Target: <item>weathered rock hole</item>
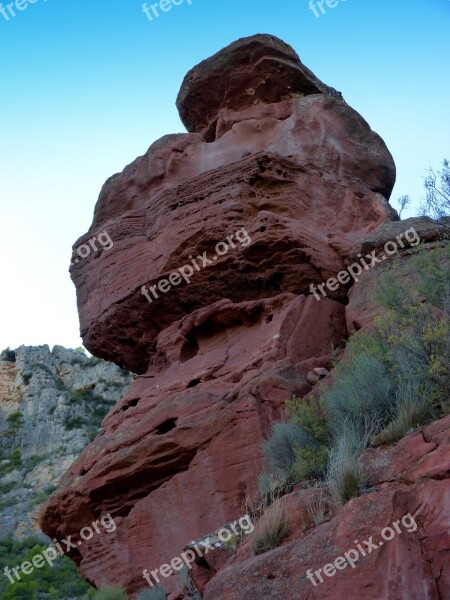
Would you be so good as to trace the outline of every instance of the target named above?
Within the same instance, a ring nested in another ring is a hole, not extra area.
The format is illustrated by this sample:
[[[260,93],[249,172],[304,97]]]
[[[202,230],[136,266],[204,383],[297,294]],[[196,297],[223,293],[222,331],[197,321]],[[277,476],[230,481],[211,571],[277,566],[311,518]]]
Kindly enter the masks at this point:
[[[197,355],[199,351],[199,347],[194,329],[193,331],[189,332],[186,337],[186,341],[183,345],[181,349],[180,356],[180,362],[183,363],[191,359]]]
[[[196,386],[202,382],[199,379],[195,379],[188,383],[187,388],[191,388]]]
[[[167,433],[174,429],[176,425],[178,419],[176,418],[170,418],[165,421],[158,426],[157,426],[156,430],[156,434],[158,435],[162,435]]]
[[[198,565],[208,570],[212,570],[210,566],[204,557],[200,557],[194,562]]]
[[[124,412],[133,407],[137,406],[140,400],[140,398],[130,400],[126,405],[123,406],[122,411],[123,412]]]

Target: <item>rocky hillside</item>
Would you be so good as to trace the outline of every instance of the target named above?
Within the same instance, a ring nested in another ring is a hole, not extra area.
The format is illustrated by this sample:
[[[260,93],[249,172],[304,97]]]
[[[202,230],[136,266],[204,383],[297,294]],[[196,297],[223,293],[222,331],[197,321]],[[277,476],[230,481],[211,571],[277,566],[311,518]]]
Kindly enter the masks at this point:
[[[20,540],[38,531],[37,514],[40,506],[56,488],[60,478],[83,449],[101,429],[101,421],[121,397],[125,389],[132,382],[132,376],[115,365],[93,357],[89,358],[82,352],[55,346],[51,352],[48,346],[33,347],[21,346],[15,350],[2,352],[0,363],[0,538],[12,536]]]
[[[139,374],[105,420],[101,432],[64,474],[60,486],[41,511],[41,525],[49,537],[79,539],[79,531],[106,511],[114,516],[117,531],[75,548],[70,555],[84,577],[98,587],[113,583],[124,587],[131,598],[145,585],[144,574],[165,565],[163,584],[171,600],[198,597],[180,589],[179,579],[168,564],[188,546],[250,510],[254,517],[259,511],[248,499],[257,498],[259,477],[267,467],[263,449],[274,421],[285,420],[287,400],[300,399],[299,414],[310,415],[318,381],[332,369],[351,332],[374,326],[375,298],[371,283],[393,261],[408,265],[422,237],[427,249],[446,246],[446,225],[420,220],[402,223],[388,202],[395,180],[395,164],[385,144],[360,115],[302,64],[293,49],[274,36],[260,35],[238,41],[190,70],[183,83],[176,103],[188,133],[164,136],[121,172],[107,180],[98,198],[92,227],[73,247],[106,230],[114,243],[109,251],[72,264],[71,275],[76,287],[83,341],[92,353]],[[314,498],[324,485],[316,481],[282,481],[285,502],[290,502],[288,529],[279,522],[278,543],[264,546],[221,544],[208,556],[197,557],[191,573],[204,600],[358,598],[377,600],[442,600],[450,597],[448,514],[448,418],[417,432],[417,422],[406,424],[396,442],[413,428],[412,436],[370,455],[364,494],[360,487],[338,504],[321,509]],[[380,528],[399,520],[408,511],[417,516],[418,535],[399,535],[387,547],[365,559],[363,567],[325,581],[317,589],[307,578],[307,569],[320,569],[359,540],[368,540]],[[382,382],[369,370],[355,402]],[[393,412],[385,405],[372,421],[386,426]],[[382,401],[398,402],[387,376]],[[445,327],[427,342],[439,344],[448,332]],[[311,428],[318,437],[324,424],[318,417]],[[358,414],[361,421],[372,412],[370,403]],[[310,466],[317,457],[318,441],[308,458]],[[437,360],[433,377],[441,376],[443,366]],[[388,372],[377,357],[370,363]],[[348,423],[343,413],[337,424]],[[411,267],[405,276],[415,279]],[[437,321],[443,308],[433,312]]]

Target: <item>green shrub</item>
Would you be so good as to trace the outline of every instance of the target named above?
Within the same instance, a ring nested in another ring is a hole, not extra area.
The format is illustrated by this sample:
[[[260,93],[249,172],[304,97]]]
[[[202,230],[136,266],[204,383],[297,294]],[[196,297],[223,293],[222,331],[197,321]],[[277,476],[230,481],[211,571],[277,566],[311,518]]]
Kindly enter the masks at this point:
[[[260,495],[263,496],[274,493],[278,490],[282,489],[285,486],[286,482],[285,480],[281,480],[276,474],[270,473],[262,473],[259,477],[258,482],[258,486]]]
[[[427,390],[422,388],[416,380],[406,381],[401,383],[398,390],[392,419],[386,427],[379,433],[372,438],[372,445],[376,446],[397,441],[422,424],[432,419],[433,415],[432,409]]]
[[[32,505],[33,507],[38,506],[43,504],[48,500],[49,496],[49,494],[45,492],[41,492],[37,494],[36,495],[32,501]]]
[[[136,600],[166,600],[167,594],[165,590],[158,584],[153,587],[149,589],[147,587],[139,592],[136,597]]]
[[[330,452],[326,480],[332,496],[336,503],[343,505],[351,498],[359,495],[364,485],[364,476],[360,459],[361,455],[367,444],[369,433],[362,437],[360,428],[351,422],[345,423],[342,424],[342,430],[340,434],[336,436]]]
[[[79,390],[71,391],[71,395],[69,399],[71,403],[75,403],[78,404],[82,402],[93,402],[98,401],[102,402],[103,398],[95,393],[93,389],[83,389]]]
[[[385,365],[377,358],[359,350],[354,351],[350,350],[348,358],[340,362],[334,373],[334,384],[323,392],[321,398],[333,435],[337,435],[341,429],[343,422],[350,422],[363,435],[367,434],[368,427],[373,428],[377,422],[380,426],[389,419],[394,391],[394,383]]]
[[[287,512],[280,499],[275,499],[264,511],[256,524],[255,528],[250,537],[250,547],[255,555],[261,554],[280,545],[287,536],[289,531],[289,520]]]
[[[8,362],[15,362],[16,360],[16,353],[8,347],[7,348],[3,350],[0,354],[0,360]]]
[[[6,422],[12,425],[12,426],[19,425],[22,423],[23,417],[22,413],[19,411],[17,411],[12,413],[6,418]]]
[[[7,494],[15,488],[17,484],[16,482],[10,482],[4,484],[0,483],[0,495],[2,495],[2,496]]]
[[[16,580],[13,585],[4,574],[5,566],[11,568],[26,561],[31,561],[34,556],[41,553],[45,548],[37,537],[33,536],[20,542],[11,537],[0,539],[0,571],[2,575],[0,579],[0,596],[2,600],[37,600],[43,598],[50,600],[60,600],[64,598],[83,598],[90,588],[88,584],[81,578],[74,563],[68,557],[62,556],[50,567],[47,563],[39,569],[34,569],[30,575],[22,576],[21,581]]]
[[[102,588],[93,595],[93,600],[127,600],[127,596],[124,589],[120,587],[107,586],[107,587]]]
[[[32,470],[47,458],[46,456],[33,455],[24,460],[24,465],[27,472],[28,472]]]
[[[48,374],[53,378],[55,377],[54,373],[49,366],[44,363],[40,362],[34,364],[35,369],[39,368],[40,369],[44,371]]]
[[[80,429],[87,425],[86,420],[79,416],[75,417],[73,417],[67,416],[65,420],[65,426],[67,430]]]
[[[0,460],[7,460],[10,462],[6,464],[0,464],[0,477],[15,470],[16,469],[20,469],[22,466],[21,451],[17,448],[9,455],[1,453],[0,456]]]
[[[450,393],[450,379],[448,375],[450,365],[450,243],[444,248],[430,250],[423,247],[408,262],[402,271],[403,277],[398,278],[398,269],[394,268],[383,274],[380,278],[377,295],[379,304],[386,312],[376,320],[378,332],[387,342],[388,348],[385,359],[391,370],[399,380],[415,379],[426,388],[430,388],[431,399],[438,407]],[[398,304],[394,299],[402,294],[402,305]]]
[[[6,418],[6,422],[8,425],[8,429],[4,433],[5,436],[10,437],[14,437],[22,426],[23,424],[23,416],[20,410],[12,413]]]
[[[327,520],[329,514],[328,503],[327,499],[325,495],[321,490],[319,493],[315,494],[311,497],[307,498],[306,502],[308,513],[313,520],[315,524],[320,524]]]
[[[282,481],[288,482],[292,477],[292,469],[295,459],[297,445],[302,444],[306,442],[306,438],[300,428],[293,424],[288,422],[273,422],[269,438],[263,442],[262,446],[265,457],[273,473]]]
[[[290,419],[293,424],[300,428],[304,435],[304,442],[297,445],[295,455],[294,463],[292,468],[293,478],[298,481],[319,477],[323,474],[326,467],[328,457],[330,441],[330,433],[325,420],[320,414],[319,407],[315,404],[310,405],[295,397],[292,400],[287,402],[287,412]]]

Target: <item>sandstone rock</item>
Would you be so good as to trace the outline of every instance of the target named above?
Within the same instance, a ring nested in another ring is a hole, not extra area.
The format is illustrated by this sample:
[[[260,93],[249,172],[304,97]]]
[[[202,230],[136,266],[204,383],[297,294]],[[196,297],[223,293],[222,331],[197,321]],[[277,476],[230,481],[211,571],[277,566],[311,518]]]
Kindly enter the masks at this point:
[[[188,73],[178,99],[178,107],[190,133],[166,136],[154,143],[145,154],[106,182],[97,201],[92,227],[73,247],[106,230],[113,241],[111,249],[95,252],[72,266],[84,343],[91,352],[140,374],[103,424],[103,431],[73,464],[41,514],[42,529],[52,537],[78,536],[80,529],[108,511],[118,524],[115,533],[97,537],[71,553],[81,572],[94,585],[121,584],[132,594],[143,586],[142,569],[154,570],[179,555],[187,543],[242,515],[244,497],[255,493],[258,474],[264,469],[261,445],[273,421],[284,417],[284,402],[293,395],[304,396],[312,389],[305,376],[314,369],[319,379],[331,365],[332,349],[341,347],[347,335],[344,317],[347,292],[342,287],[319,302],[310,294],[310,283],[321,283],[344,268],[356,247],[376,227],[398,217],[387,203],[395,180],[395,164],[383,141],[337,92],[321,83],[301,62],[289,46],[271,36],[256,36],[235,43]],[[190,282],[163,287],[150,302],[142,295],[142,286],[154,286],[200,254],[212,262],[193,272]],[[179,583],[164,579],[164,584],[175,599]],[[232,246],[229,237],[239,230],[247,235]],[[228,241],[228,252],[219,253],[217,243]],[[222,598],[221,582],[214,588],[215,598]],[[220,571],[223,557],[211,566]],[[236,597],[247,596],[245,586]]]
[[[268,102],[242,107],[238,102],[222,118],[222,136],[210,143],[199,133],[166,136],[149,147],[148,152],[105,183],[96,206],[93,224],[89,232],[78,240],[75,247],[106,229],[114,243],[110,250],[91,254],[70,269],[76,287],[83,343],[92,353],[142,375],[155,355],[155,341],[158,333],[190,312],[225,298],[237,302],[275,296],[288,291],[295,294],[310,293],[310,283],[320,284],[343,269],[355,247],[371,230],[397,216],[387,202],[395,180],[395,164],[383,141],[353,109],[319,82],[320,93],[298,94],[276,103],[277,95]],[[271,37],[256,36],[222,51],[200,77],[202,81],[211,67],[214,73],[231,52],[235,64],[242,61],[242,80],[252,59],[242,50],[255,46],[256,57],[289,47]],[[181,283],[150,304],[140,292],[143,285],[153,286],[203,253],[215,264],[194,272],[190,284]],[[248,232],[252,243],[238,245],[219,257],[214,246],[242,228]],[[329,296],[345,302],[347,289],[341,287]],[[298,72],[306,72],[300,62],[291,57]],[[211,97],[210,87],[205,88],[206,99]]]
[[[412,434],[401,441],[397,447],[384,450],[368,451],[365,466],[385,464],[385,472],[380,472],[370,480],[372,487],[370,492],[350,501],[328,521],[305,531],[298,527],[299,516],[293,516],[293,532],[283,545],[254,558],[247,548],[243,547],[236,558],[230,560],[222,571],[207,584],[203,596],[203,600],[240,600],[244,597],[253,600],[264,598],[335,600],[354,598],[368,598],[372,600],[439,600],[450,597],[450,535],[448,529],[450,514],[450,439],[449,434],[450,416],[427,427],[422,433]],[[347,564],[342,571],[334,569],[335,574],[329,577],[321,572],[322,582],[315,576],[315,586],[307,577],[308,568],[314,572],[360,544],[367,550],[370,546],[363,543],[371,537],[378,548],[360,556],[353,569]],[[300,506],[305,504],[304,491],[291,496],[291,506]],[[381,532],[386,527],[391,527],[395,534],[389,542],[381,538]],[[410,514],[417,525],[415,532],[413,523],[408,517],[403,525],[402,518]],[[418,437],[432,441],[424,443],[417,449]],[[400,533],[395,529],[394,522],[398,522]],[[395,467],[390,466],[394,455]]]
[[[106,569],[112,547],[123,563],[108,576],[135,592],[142,583],[142,571],[146,568],[152,570],[178,556],[186,543],[239,516],[245,497],[255,494],[257,475],[264,469],[260,444],[273,420],[282,418],[284,401],[294,395],[304,395],[310,388],[305,379],[313,355],[328,363],[330,343],[339,344],[345,334],[343,306],[331,299],[318,303],[311,297],[297,297],[288,293],[275,298],[238,304],[222,301],[206,309],[200,309],[160,334],[157,341],[160,354],[158,369],[136,379],[123,399],[104,423],[104,433],[82,453],[61,482],[61,490],[47,503],[42,525],[48,534],[59,539],[71,534],[76,536],[85,523],[99,517],[100,512],[109,512],[116,518],[117,530],[114,540],[109,536],[98,536],[92,550],[84,545],[74,556],[83,575],[93,582],[97,573]],[[323,330],[316,330],[318,321],[324,324]]]
[[[223,112],[239,112],[258,104],[276,104],[286,99],[321,94],[341,97],[340,93],[324,84],[308,69],[303,65],[292,47],[276,37],[269,35],[256,35],[249,38],[240,39],[190,70],[185,77],[177,99],[177,107],[188,132],[201,133],[206,141],[213,141],[216,137],[216,124]]]

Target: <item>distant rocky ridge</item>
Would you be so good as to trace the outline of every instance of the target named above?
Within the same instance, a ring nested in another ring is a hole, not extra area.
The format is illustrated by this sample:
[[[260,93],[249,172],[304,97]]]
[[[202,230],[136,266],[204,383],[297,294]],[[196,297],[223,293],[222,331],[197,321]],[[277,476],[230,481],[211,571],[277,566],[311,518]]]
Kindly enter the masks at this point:
[[[3,352],[0,358],[0,539],[11,535],[20,540],[38,531],[37,514],[40,506],[56,488],[60,477],[99,431],[102,419],[122,395],[124,390],[132,380],[132,375],[113,364],[86,355],[82,352],[55,346],[52,351],[46,345],[38,347],[22,346],[13,351]]]

